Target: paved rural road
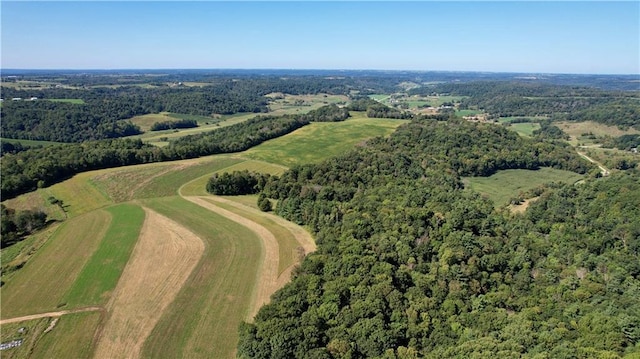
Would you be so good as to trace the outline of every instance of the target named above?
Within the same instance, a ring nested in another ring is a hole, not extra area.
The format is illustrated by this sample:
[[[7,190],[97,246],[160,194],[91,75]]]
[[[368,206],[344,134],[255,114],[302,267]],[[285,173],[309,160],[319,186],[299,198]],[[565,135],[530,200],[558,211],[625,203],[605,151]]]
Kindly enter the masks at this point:
[[[100,307],[83,307],[85,308],[80,308],[68,310],[52,312],[43,313],[11,318],[0,320],[0,325],[19,322],[24,321],[38,319],[48,317],[59,317],[68,314],[96,311],[104,311],[104,308]]]

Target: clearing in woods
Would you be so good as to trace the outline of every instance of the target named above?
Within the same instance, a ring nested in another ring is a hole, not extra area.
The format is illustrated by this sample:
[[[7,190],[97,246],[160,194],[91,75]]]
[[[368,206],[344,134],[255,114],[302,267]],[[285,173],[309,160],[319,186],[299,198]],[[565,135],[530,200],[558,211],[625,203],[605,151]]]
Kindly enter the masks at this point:
[[[204,250],[204,243],[196,235],[168,218],[145,208],[146,218],[138,242],[112,297],[107,306],[108,318],[99,338],[94,357],[99,358],[135,358],[140,356],[140,351],[145,340],[165,310],[173,300],[199,260]]]
[[[555,182],[574,183],[584,177],[581,175],[573,172],[549,168],[541,168],[538,170],[526,170],[522,169],[506,170],[499,171],[493,175],[486,177],[465,177],[463,180],[465,187],[469,188],[487,197],[493,201],[495,206],[501,206],[506,204],[510,199],[519,195],[519,193],[532,189],[544,183]]]

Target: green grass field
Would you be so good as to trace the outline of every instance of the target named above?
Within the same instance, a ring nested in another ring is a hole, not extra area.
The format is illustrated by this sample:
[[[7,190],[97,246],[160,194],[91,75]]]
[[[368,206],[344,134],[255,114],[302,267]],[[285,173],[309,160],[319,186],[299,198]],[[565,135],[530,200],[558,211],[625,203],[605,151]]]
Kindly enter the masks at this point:
[[[205,241],[205,253],[176,298],[144,344],[142,357],[183,358],[233,358],[238,338],[237,328],[240,322],[246,318],[252,298],[257,272],[257,266],[246,263],[260,263],[262,252],[260,239],[250,230],[238,224],[179,197],[142,200],[145,205],[187,227]]]
[[[538,123],[513,123],[515,124],[511,124],[508,128],[514,131],[515,131],[521,136],[525,137],[529,137],[533,136],[533,132],[541,127]]]
[[[366,118],[363,113],[353,113],[353,117],[343,122],[323,123],[313,123],[297,130],[290,134],[266,142],[242,153],[243,156],[289,167],[296,164],[313,163],[345,152],[373,137],[390,135],[399,125],[408,122],[404,120],[384,119],[374,119]]]
[[[223,115],[218,118],[213,118],[209,121],[199,122],[199,127],[186,129],[165,130],[161,131],[146,132],[142,134],[128,137],[127,138],[137,139],[138,138],[145,142],[158,146],[164,146],[168,144],[168,140],[195,134],[211,131],[223,127],[229,126],[243,122],[258,115],[254,113],[238,113],[240,114],[228,115]],[[174,120],[171,116],[168,115],[161,121]],[[148,124],[149,128],[153,123],[153,122]],[[177,116],[182,116],[184,115],[171,114]],[[207,126],[206,122],[210,122]]]
[[[107,208],[112,217],[111,224],[101,241],[98,248],[84,267],[64,298],[67,307],[72,308],[84,306],[105,304],[117,283],[137,241],[144,219],[144,212],[141,207],[131,204],[121,204]]]
[[[75,104],[85,104],[85,101],[82,99],[46,99],[46,100],[54,102],[66,103]]]
[[[284,94],[284,98],[273,99],[269,106],[269,113],[273,115],[294,114],[303,114],[328,104],[344,103],[348,102],[348,97],[341,95],[318,94],[314,95],[296,95]]]
[[[93,328],[97,328],[102,318],[102,313],[97,312],[71,314],[60,317],[54,328],[49,332],[40,337],[30,357],[35,358],[90,358],[92,351],[92,343],[94,339],[94,332]]]
[[[465,177],[463,180],[466,188],[476,191],[492,200],[495,206],[500,206],[508,203],[510,199],[517,196],[520,192],[524,192],[545,183],[554,182],[574,183],[583,178],[583,176],[573,172],[548,168],[542,168],[538,170],[524,170],[520,169],[499,171],[494,175],[487,177]]]
[[[101,242],[111,223],[111,214],[103,210],[97,210],[65,221],[47,241],[35,255],[0,288],[0,294],[2,298],[0,305],[0,314],[2,318],[8,318],[55,310],[65,303],[65,294],[73,287],[77,277],[101,245]]]
[[[0,142],[14,143],[19,143],[25,146],[48,146],[61,144],[61,142],[45,141],[30,140],[18,139],[0,138]]]

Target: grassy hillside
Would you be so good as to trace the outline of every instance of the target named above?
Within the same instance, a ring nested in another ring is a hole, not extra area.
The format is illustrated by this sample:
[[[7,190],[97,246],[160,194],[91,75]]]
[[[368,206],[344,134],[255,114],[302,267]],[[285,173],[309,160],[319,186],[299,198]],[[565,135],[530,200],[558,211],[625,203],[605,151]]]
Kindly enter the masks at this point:
[[[399,125],[407,122],[406,120],[384,119],[369,119],[363,113],[353,112],[351,118],[343,122],[329,123],[314,123],[297,130],[286,136],[268,141],[244,152],[247,157],[286,166],[298,164],[317,162],[324,159],[341,154],[355,147],[364,143],[367,139],[379,136],[386,136],[393,132]]]
[[[488,177],[468,177],[464,178],[465,187],[480,193],[493,201],[496,206],[500,206],[506,204],[511,198],[515,197],[520,193],[536,187],[544,183],[555,182],[574,183],[584,177],[573,172],[548,168],[542,168],[536,171],[519,169],[515,170],[506,170],[500,171],[493,175]]]

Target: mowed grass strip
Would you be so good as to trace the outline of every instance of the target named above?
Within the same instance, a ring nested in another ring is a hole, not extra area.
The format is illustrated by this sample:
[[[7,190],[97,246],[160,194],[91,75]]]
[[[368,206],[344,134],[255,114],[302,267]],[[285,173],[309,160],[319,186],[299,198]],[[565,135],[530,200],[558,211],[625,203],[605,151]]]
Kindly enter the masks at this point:
[[[545,183],[555,182],[574,183],[584,177],[581,175],[573,172],[544,167],[537,170],[528,170],[520,169],[499,171],[494,175],[487,177],[466,177],[463,179],[465,186],[487,197],[493,201],[496,206],[501,206],[508,203],[511,198],[518,196],[520,192],[524,192]]]
[[[93,350],[92,345],[96,329],[100,323],[102,314],[98,312],[80,313],[68,314],[59,318],[52,330],[42,335],[39,339],[30,358],[90,358]]]
[[[379,136],[386,136],[390,134],[400,125],[407,122],[407,120],[384,119],[374,119],[368,118],[361,112],[352,112],[352,118],[342,122],[330,122],[313,123],[303,127],[289,134],[263,143],[242,153],[243,156],[289,167],[297,164],[314,163],[347,152],[368,139]]]
[[[299,250],[300,246],[295,237],[289,230],[283,227],[268,217],[262,212],[256,209],[248,208],[243,208],[239,206],[231,205],[213,198],[206,198],[207,201],[219,207],[235,213],[256,223],[263,226],[274,235],[278,242],[279,257],[278,268],[278,275],[291,266],[297,263],[302,254]]]
[[[100,305],[107,302],[120,277],[137,241],[145,217],[143,209],[137,205],[127,203],[113,206],[106,209],[112,216],[112,221],[98,248],[84,267],[73,285],[65,296],[64,300],[67,308],[73,308],[91,305]]]
[[[260,238],[250,230],[232,221],[179,197],[168,197],[143,200],[144,205],[172,219],[192,231],[205,241],[205,250],[202,258],[171,305],[160,320],[143,346],[142,357],[167,358],[234,358],[238,339],[237,327],[245,319],[251,304],[263,251]]]
[[[98,210],[68,220],[60,226],[56,232],[26,264],[0,288],[0,294],[2,298],[0,305],[0,314],[3,319],[20,316],[52,311],[58,309],[64,302],[64,296],[74,284],[85,265],[92,257],[99,247],[104,236],[111,223],[111,213],[103,210]]]

